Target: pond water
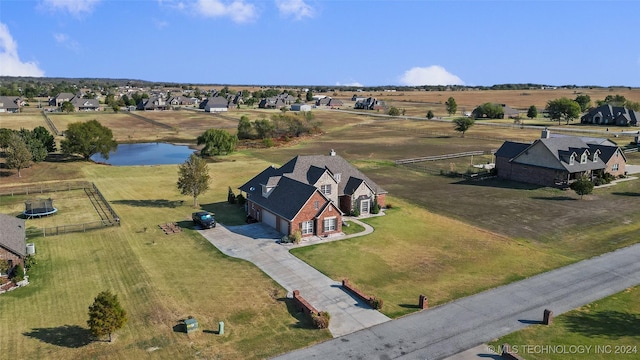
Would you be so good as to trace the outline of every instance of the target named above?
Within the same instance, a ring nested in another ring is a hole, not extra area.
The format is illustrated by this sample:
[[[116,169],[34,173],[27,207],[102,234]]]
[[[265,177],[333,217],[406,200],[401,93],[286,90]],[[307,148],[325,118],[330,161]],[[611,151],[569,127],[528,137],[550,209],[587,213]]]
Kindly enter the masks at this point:
[[[182,164],[195,150],[192,149],[185,145],[177,145],[166,143],[135,143],[133,144],[118,144],[117,151],[109,154],[109,159],[106,159],[99,154],[96,154],[90,158],[97,162],[105,163],[117,166],[146,165],[175,164]]]

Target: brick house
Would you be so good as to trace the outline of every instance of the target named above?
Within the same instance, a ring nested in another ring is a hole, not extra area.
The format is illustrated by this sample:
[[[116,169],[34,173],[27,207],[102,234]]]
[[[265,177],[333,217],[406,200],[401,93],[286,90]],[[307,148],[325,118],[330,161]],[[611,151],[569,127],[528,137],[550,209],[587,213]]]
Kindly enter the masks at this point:
[[[569,136],[551,136],[548,130],[544,130],[542,138],[537,140],[530,144],[506,141],[495,153],[496,158],[495,165],[497,176],[505,179],[545,186],[558,187],[565,187],[582,175],[593,178],[606,172],[616,176],[624,175],[626,171],[626,157],[619,147],[606,139],[588,138]]]
[[[614,106],[610,104],[606,104],[593,109],[581,117],[581,123],[588,124],[606,125],[625,126],[639,126],[638,121],[640,118],[640,112],[631,110],[621,106]]]
[[[319,235],[324,236],[342,232],[342,216],[356,209],[362,214],[369,214],[375,200],[381,207],[385,205],[385,191],[332,150],[329,155],[297,156],[279,168],[272,166],[266,169],[243,185],[239,189],[246,193],[248,216],[266,224],[287,235],[299,229],[303,236]]]
[[[26,256],[26,245],[25,224],[25,220],[4,214],[0,214],[0,260],[5,260],[9,262],[9,268],[11,269],[19,264],[24,267],[24,259]],[[6,276],[9,274],[0,274],[0,276]]]

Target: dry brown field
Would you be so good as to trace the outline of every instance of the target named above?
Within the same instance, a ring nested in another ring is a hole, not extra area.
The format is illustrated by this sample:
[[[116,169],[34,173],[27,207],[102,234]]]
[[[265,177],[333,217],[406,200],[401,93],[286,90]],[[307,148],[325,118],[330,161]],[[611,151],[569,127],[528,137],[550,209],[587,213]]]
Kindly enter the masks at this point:
[[[16,114],[2,113],[0,116],[0,128],[6,128],[14,130],[19,130],[23,128],[31,130],[39,126],[45,126],[48,130],[48,127],[43,116],[39,113],[24,113]]]

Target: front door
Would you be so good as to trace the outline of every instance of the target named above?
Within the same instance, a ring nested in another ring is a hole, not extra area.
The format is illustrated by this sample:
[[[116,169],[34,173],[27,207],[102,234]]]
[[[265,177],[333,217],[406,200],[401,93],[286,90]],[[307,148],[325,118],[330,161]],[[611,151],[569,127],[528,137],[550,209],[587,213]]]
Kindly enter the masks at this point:
[[[369,214],[370,200],[368,199],[364,200],[361,200],[360,205],[360,213],[361,215],[365,214]]]

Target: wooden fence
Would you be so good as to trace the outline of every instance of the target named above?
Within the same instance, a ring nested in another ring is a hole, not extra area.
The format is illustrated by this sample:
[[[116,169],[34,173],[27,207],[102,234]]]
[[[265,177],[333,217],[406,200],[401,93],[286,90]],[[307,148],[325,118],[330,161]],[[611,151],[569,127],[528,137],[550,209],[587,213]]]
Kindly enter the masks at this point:
[[[495,149],[490,151],[473,151],[458,153],[447,154],[432,156],[396,160],[394,164],[399,165],[413,163],[429,161],[434,161],[450,159],[454,158],[467,157],[477,155],[492,155],[495,153]]]
[[[57,136],[58,136],[61,134],[58,130],[54,124],[48,116],[43,110],[42,113],[42,114],[45,119],[45,121],[50,128],[53,133]]]

